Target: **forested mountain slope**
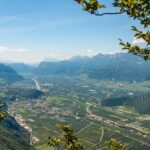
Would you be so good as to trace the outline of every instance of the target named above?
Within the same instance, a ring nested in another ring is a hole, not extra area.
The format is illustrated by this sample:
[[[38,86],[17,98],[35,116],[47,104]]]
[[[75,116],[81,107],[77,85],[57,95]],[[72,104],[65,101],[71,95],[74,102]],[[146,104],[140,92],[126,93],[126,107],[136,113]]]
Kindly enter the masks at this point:
[[[14,70],[19,73],[32,73],[34,69],[34,67],[30,65],[22,63],[11,63],[6,65],[10,66],[13,70]]]
[[[145,95],[134,96],[120,97],[116,98],[112,98],[106,99],[102,101],[102,105],[109,106],[123,106],[121,105],[133,107],[140,113],[143,114],[150,114],[150,94],[143,94]]]
[[[133,55],[132,54],[120,53],[121,54],[107,55],[100,54],[91,58],[89,57],[82,57],[78,56],[66,61],[54,62],[41,62],[39,66],[34,70],[34,73],[38,75],[47,75],[51,74],[58,75],[74,75],[87,74],[90,78],[99,79],[113,80],[128,81],[130,82],[135,81],[141,81],[150,80],[150,63],[149,61],[145,61],[141,58]]]
[[[12,83],[23,79],[23,77],[21,76],[15,71],[10,67],[2,64],[0,64],[0,79],[6,81],[8,83]]]
[[[0,149],[3,150],[31,150],[35,149],[31,147],[29,143],[30,143],[30,136],[29,132],[17,124],[17,123],[12,117],[8,116],[5,119],[0,122]]]

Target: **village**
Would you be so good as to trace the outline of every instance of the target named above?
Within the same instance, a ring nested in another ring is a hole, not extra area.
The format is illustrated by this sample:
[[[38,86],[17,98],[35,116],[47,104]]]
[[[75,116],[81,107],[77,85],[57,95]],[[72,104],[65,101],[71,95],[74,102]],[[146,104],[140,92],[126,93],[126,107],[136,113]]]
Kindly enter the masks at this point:
[[[27,109],[33,111],[33,110],[35,111],[44,113],[49,114],[60,115],[69,116],[73,115],[71,111],[69,110],[63,110],[57,107],[51,105],[51,103],[45,98],[44,100],[43,98],[41,99],[32,100],[28,101],[30,100],[26,101],[18,101],[13,103],[13,106],[12,104],[10,108],[9,106],[9,112],[12,112],[19,108],[20,109]]]

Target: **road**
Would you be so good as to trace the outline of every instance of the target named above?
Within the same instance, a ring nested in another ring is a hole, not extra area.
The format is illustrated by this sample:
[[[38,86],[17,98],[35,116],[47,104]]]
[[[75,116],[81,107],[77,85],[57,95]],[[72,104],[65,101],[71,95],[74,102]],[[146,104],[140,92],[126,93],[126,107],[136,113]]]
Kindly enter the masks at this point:
[[[87,113],[90,115],[94,115],[90,110],[90,106],[94,106],[94,105],[90,103],[86,103],[87,107],[86,108]]]
[[[41,90],[41,88],[39,83],[35,78],[31,79],[35,82],[36,88],[37,90]]]
[[[91,123],[77,132],[74,134],[77,134],[88,128],[92,125],[93,125],[92,121]]]
[[[101,136],[99,142],[101,143],[102,140],[104,135],[104,129],[105,128],[101,127]]]

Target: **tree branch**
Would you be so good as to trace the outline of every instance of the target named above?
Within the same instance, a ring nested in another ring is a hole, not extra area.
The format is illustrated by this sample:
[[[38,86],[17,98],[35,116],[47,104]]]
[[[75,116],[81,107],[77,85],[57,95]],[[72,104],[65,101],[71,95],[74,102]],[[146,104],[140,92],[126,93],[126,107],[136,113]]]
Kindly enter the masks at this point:
[[[113,15],[122,14],[126,12],[111,12],[113,13],[109,12],[111,13],[107,12],[109,13],[100,13],[102,14],[97,13],[94,15],[99,16],[109,15]]]
[[[88,10],[86,11],[90,13],[91,14],[95,14],[93,15],[99,16],[110,15],[114,15],[126,13],[124,12],[126,11],[122,12],[110,12],[102,13],[98,13],[98,9],[96,13],[92,13],[92,12]],[[84,9],[85,6],[82,2],[81,4]]]

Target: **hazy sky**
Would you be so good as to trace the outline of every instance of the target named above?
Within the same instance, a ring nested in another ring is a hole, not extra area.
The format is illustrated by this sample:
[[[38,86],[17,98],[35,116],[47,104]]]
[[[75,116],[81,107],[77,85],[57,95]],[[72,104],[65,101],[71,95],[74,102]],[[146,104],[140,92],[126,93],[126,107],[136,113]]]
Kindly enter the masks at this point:
[[[133,34],[130,30],[130,25],[136,25],[136,22],[129,18],[125,15],[109,16],[99,17],[94,16],[82,11],[81,6],[77,4],[72,0],[0,0],[0,60],[20,61],[27,62],[35,62],[50,58],[65,59],[75,55],[87,55],[91,56],[98,53],[112,53],[121,52],[121,48],[118,43],[118,39],[121,37],[123,40],[131,42],[136,42],[133,38]],[[113,11],[110,7],[108,11]],[[106,1],[111,3],[111,0]],[[107,0],[103,0],[104,2]]]

